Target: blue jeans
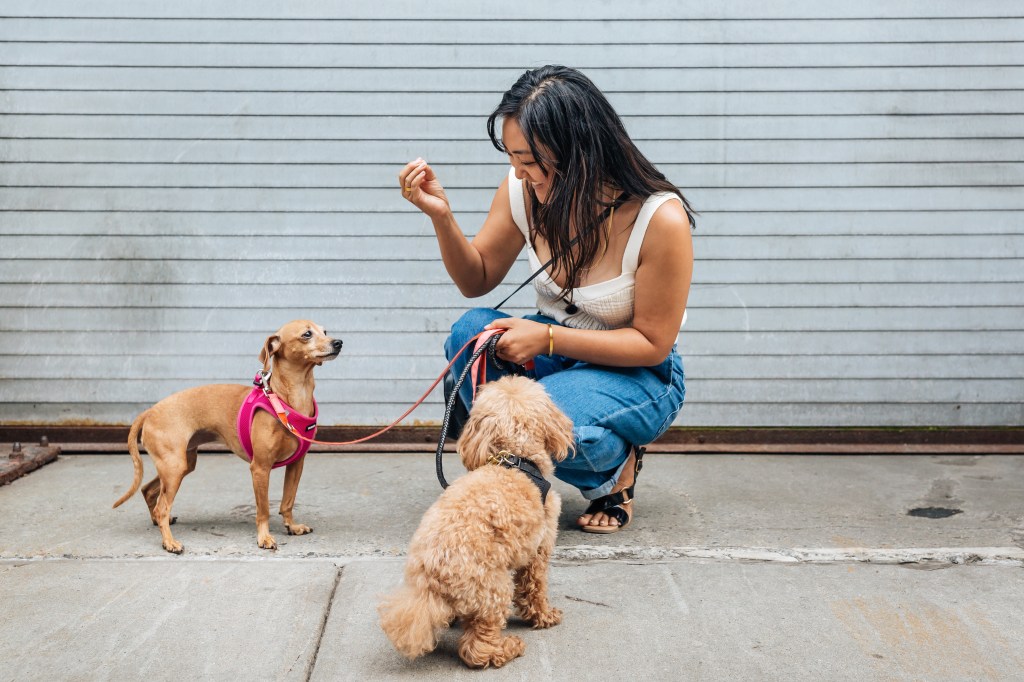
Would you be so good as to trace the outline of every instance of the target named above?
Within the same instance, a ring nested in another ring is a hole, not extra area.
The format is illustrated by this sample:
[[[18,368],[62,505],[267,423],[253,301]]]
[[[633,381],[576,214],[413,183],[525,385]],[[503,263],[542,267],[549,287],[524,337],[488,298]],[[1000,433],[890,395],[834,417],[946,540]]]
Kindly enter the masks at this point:
[[[667,430],[682,407],[685,394],[683,364],[674,347],[662,364],[650,367],[623,368],[597,365],[557,355],[540,355],[535,357],[535,368],[526,374],[543,385],[554,402],[574,422],[575,454],[556,465],[555,477],[578,488],[586,499],[595,499],[610,493],[621,473],[633,445],[644,445],[651,442]],[[449,360],[468,341],[492,321],[510,316],[494,309],[478,308],[467,311],[454,325],[444,347]],[[460,397],[467,407],[472,405],[472,388],[468,376],[460,390]],[[454,364],[452,370],[457,379],[472,352],[470,347]],[[507,373],[487,362],[487,380],[493,380]],[[529,315],[524,318],[547,324],[558,324],[555,320],[539,315]]]

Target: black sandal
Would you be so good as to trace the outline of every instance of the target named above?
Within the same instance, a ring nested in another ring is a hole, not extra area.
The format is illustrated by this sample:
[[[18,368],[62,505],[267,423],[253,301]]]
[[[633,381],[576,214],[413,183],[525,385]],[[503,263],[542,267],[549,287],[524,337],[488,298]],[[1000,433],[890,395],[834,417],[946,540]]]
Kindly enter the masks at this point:
[[[583,515],[593,515],[601,512],[618,521],[617,525],[598,526],[594,525],[581,525],[580,529],[584,532],[603,534],[609,534],[617,532],[628,526],[631,521],[631,515],[627,513],[623,506],[632,503],[637,477],[642,468],[642,460],[646,448],[639,446],[632,446],[635,456],[634,479],[633,485],[620,491],[603,496],[592,501],[585,511]]]

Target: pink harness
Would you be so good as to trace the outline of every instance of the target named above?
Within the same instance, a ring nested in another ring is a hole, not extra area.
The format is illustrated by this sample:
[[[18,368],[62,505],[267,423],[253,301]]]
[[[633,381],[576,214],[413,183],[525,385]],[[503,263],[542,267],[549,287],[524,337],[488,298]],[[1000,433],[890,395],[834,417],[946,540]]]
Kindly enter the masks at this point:
[[[250,461],[253,457],[251,428],[256,410],[262,409],[274,415],[294,434],[298,436],[299,443],[295,452],[285,460],[275,463],[272,468],[285,466],[302,458],[308,451],[311,444],[309,440],[315,438],[317,426],[318,407],[314,398],[314,413],[312,417],[308,417],[296,411],[278,398],[263,383],[261,375],[257,375],[256,386],[247,397],[240,408],[237,419],[237,429],[240,441]]]

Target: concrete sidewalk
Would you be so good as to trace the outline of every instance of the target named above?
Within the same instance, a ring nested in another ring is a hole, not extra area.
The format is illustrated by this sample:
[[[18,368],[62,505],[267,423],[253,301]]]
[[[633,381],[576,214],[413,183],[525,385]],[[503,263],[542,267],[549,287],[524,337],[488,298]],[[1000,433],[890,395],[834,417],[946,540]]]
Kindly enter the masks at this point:
[[[314,527],[313,535],[289,538],[276,515],[271,522],[280,549],[273,553],[256,548],[252,489],[247,467],[231,455],[203,454],[196,472],[185,480],[175,504],[175,535],[186,547],[182,557],[164,553],[139,496],[114,511],[109,506],[131,483],[132,467],[127,455],[70,455],[0,489],[0,680],[472,679],[685,680],[1024,680],[1024,456],[913,456],[649,455],[638,485],[637,520],[622,534],[586,535],[569,527],[585,502],[562,483],[563,521],[551,577],[551,601],[565,613],[561,626],[535,632],[514,619],[509,629],[525,639],[527,654],[498,671],[470,672],[455,657],[456,628],[447,633],[436,653],[411,663],[398,656],[377,626],[377,596],[400,582],[403,553],[420,517],[440,492],[430,454],[312,454],[308,457],[295,518]],[[270,484],[274,510],[284,476],[278,470]],[[453,457],[445,466],[449,480],[462,473]],[[147,480],[155,472],[146,458]]]

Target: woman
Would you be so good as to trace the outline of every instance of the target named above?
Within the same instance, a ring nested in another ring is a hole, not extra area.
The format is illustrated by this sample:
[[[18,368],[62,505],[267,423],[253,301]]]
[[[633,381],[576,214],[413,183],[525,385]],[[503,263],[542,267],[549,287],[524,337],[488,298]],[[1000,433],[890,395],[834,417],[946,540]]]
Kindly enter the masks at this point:
[[[521,365],[534,361],[533,375],[575,424],[576,454],[556,468],[556,477],[578,488],[591,504],[577,522],[584,532],[615,533],[631,521],[634,512],[633,489],[643,446],[664,433],[682,406],[685,391],[682,362],[674,346],[684,315],[692,273],[692,211],[683,196],[635,147],[614,110],[593,83],[578,71],[559,65],[524,72],[486,121],[493,146],[510,157],[511,170],[497,190],[481,230],[470,242],[464,237],[433,168],[420,158],[403,167],[398,177],[404,197],[432,219],[446,270],[465,297],[479,297],[498,287],[525,245],[533,271],[547,265],[535,281],[539,314],[517,319],[492,309],[470,309],[454,326],[445,348],[449,357],[482,329],[503,329],[495,354],[502,360]],[[472,404],[468,381],[459,395],[466,405]],[[465,363],[461,357],[453,371],[460,372]]]

